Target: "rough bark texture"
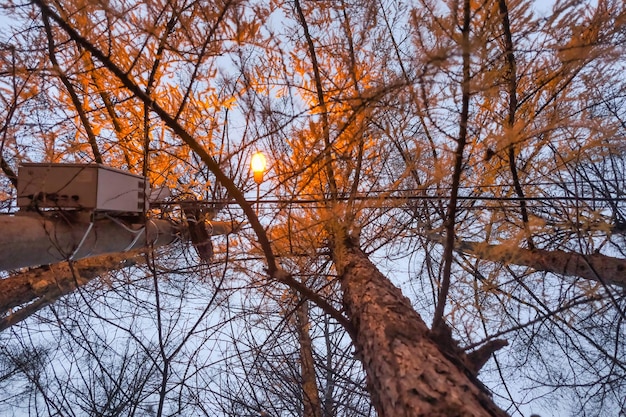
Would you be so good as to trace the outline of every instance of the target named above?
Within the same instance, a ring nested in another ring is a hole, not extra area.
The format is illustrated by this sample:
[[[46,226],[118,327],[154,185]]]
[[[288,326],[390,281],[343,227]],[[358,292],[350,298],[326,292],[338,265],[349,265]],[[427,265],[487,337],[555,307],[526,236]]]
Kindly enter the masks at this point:
[[[595,253],[586,255],[558,250],[546,250],[536,249],[532,250],[501,245],[493,245],[485,243],[469,242],[459,242],[456,247],[458,251],[489,261],[526,266],[536,270],[577,277],[602,282],[606,284],[626,287],[626,260]]]
[[[136,252],[112,255],[103,255],[78,261],[74,263],[73,267],[79,279],[77,282],[68,263],[63,263],[34,269],[0,280],[0,315],[4,314],[10,309],[33,301],[41,297],[53,299],[71,292],[79,286],[104,273],[124,267],[130,262],[134,263],[138,255]]]
[[[340,275],[345,309],[353,324],[356,334],[354,342],[357,356],[361,359],[367,375],[369,390],[379,417],[432,417],[507,416],[505,412],[498,408],[481,385],[462,364],[467,360],[453,345],[445,353],[446,347],[439,343],[413,308],[410,302],[369,260],[361,250],[348,243],[334,249],[336,266]]]

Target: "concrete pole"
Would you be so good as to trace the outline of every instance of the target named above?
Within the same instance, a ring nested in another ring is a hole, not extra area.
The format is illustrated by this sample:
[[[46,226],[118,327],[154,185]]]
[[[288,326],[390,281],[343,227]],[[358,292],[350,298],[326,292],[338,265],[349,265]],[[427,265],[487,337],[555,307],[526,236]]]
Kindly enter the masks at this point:
[[[53,214],[28,213],[11,216],[0,216],[0,270],[10,270],[25,267],[53,264],[69,259],[76,260],[98,255],[124,252],[149,246],[159,247],[173,243],[181,236],[183,226],[166,220],[149,220],[144,224],[128,224],[112,217],[98,218],[92,221],[90,215],[78,212],[64,211]]]

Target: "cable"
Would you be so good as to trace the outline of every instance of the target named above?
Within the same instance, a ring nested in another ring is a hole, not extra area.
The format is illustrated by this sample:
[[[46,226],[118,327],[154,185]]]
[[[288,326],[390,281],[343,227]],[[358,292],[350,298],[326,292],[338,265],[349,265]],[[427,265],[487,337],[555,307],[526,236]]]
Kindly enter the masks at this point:
[[[88,227],[76,248],[73,252],[69,257],[69,260],[74,260],[75,257],[81,248],[94,225],[94,220],[92,216],[92,220],[90,222]]]
[[[527,197],[463,196],[457,196],[458,200],[465,201],[490,201],[503,202],[536,201],[540,202],[547,201],[597,202],[610,202],[617,203],[622,202],[626,203],[626,197],[597,197],[563,196]],[[363,195],[352,197],[339,197],[334,200],[339,201],[347,201],[351,199],[358,201],[375,201],[379,200],[404,201],[418,201],[422,200],[435,201],[448,201],[450,196],[421,195],[394,196]],[[325,202],[328,199],[320,198],[300,198],[282,199],[278,198],[272,199],[267,198],[265,199],[261,198],[258,203],[265,204],[312,204]],[[219,200],[196,200],[193,204],[204,205],[212,204],[235,205],[239,205],[236,201]],[[153,204],[154,207],[174,205],[180,205],[180,203],[174,202]],[[251,204],[256,203],[256,199],[246,201]]]
[[[132,229],[119,220],[111,216],[107,213],[105,213],[105,217],[109,219],[130,233],[134,236],[132,240],[122,252],[128,252],[136,244],[139,239],[145,232],[146,226],[144,226],[137,230]],[[149,223],[152,220],[148,220]],[[157,235],[158,237],[158,232]]]

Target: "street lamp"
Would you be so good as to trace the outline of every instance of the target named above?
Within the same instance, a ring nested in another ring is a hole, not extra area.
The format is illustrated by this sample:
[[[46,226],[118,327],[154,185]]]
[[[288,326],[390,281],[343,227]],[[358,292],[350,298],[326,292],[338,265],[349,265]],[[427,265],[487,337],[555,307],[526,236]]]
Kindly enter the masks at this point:
[[[252,156],[251,163],[251,169],[254,175],[254,179],[258,186],[263,180],[263,175],[266,168],[267,162],[266,158],[263,153],[257,152]]]
[[[252,155],[251,161],[251,169],[253,173],[255,181],[257,185],[257,191],[256,214],[258,215],[259,202],[260,196],[260,185],[263,180],[263,176],[266,169],[267,163],[266,158],[262,152],[257,152]]]

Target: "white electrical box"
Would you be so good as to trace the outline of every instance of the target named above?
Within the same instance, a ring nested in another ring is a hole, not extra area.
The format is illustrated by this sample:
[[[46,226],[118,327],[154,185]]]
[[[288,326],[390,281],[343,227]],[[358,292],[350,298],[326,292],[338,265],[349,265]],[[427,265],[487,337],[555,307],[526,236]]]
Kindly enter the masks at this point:
[[[25,163],[20,166],[18,172],[18,195],[17,204],[20,209],[81,209],[91,211],[140,213],[147,209],[147,201],[145,196],[149,193],[149,185],[144,177],[98,164],[33,163]]]

